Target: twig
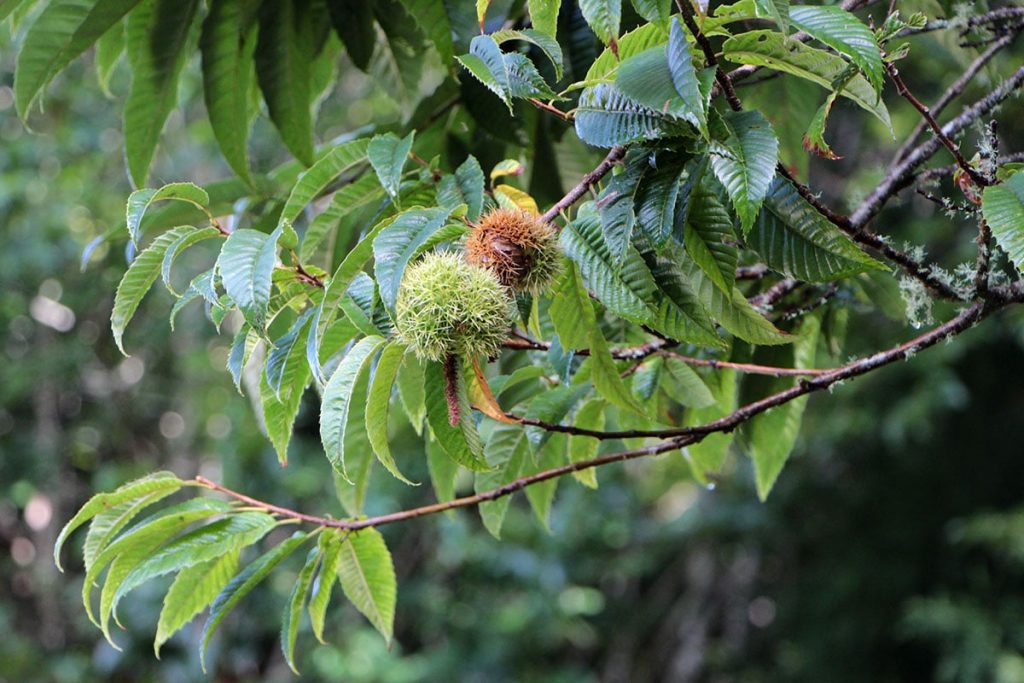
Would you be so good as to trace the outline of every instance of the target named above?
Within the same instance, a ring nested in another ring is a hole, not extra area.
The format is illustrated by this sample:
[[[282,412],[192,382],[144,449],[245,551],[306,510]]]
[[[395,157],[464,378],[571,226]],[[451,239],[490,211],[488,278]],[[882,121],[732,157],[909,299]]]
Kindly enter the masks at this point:
[[[927,124],[933,131],[938,140],[949,150],[962,170],[981,188],[990,185],[991,181],[973,168],[961,152],[958,145],[946,134],[937,122],[927,106],[922,103],[909,89],[893,63],[886,61],[885,66],[886,70],[891,79],[897,87],[898,93],[905,99],[919,112]]]
[[[959,78],[949,86],[930,108],[933,117],[937,117],[953,99],[959,96],[970,82],[985,65],[1003,48],[1010,44],[1017,34],[1010,34],[999,38],[991,47],[973,61]],[[891,165],[901,161],[910,151],[921,134],[929,124],[926,120],[922,120],[909,135],[893,157]]]
[[[881,182],[861,204],[851,217],[851,225],[854,230],[859,230],[880,212],[887,200],[906,187],[913,181],[915,170],[935,153],[942,144],[938,138],[933,138],[921,144],[909,154],[897,165],[891,168]],[[1006,79],[984,97],[965,109],[962,113],[941,128],[944,136],[954,135],[982,116],[988,113],[1024,83],[1024,67],[1020,67],[1015,73]]]
[[[760,365],[719,360],[689,357],[670,350],[661,351],[661,355],[675,358],[689,365],[700,367],[708,367],[714,369],[732,369],[747,374],[762,375],[774,377],[797,376],[814,376],[829,373],[831,369],[790,368]]]
[[[705,56],[707,66],[716,67],[715,76],[718,86],[725,95],[727,102],[734,111],[742,111],[742,105],[737,95],[727,72],[720,67],[714,50],[709,41],[695,21],[693,8],[687,0],[676,0],[676,4],[682,15],[685,24]]]
[[[859,376],[908,357],[941,341],[964,331],[998,308],[979,301],[949,321],[903,344],[805,380],[790,388],[746,405],[723,418],[698,426],[665,431],[666,440],[654,445],[610,454],[549,469],[519,478],[493,489],[453,500],[358,520],[344,520],[308,515],[260,501],[217,484],[204,477],[196,477],[196,483],[272,513],[322,526],[354,531],[403,521],[455,509],[471,507],[513,494],[532,485],[603,465],[656,455],[698,442],[710,433],[729,432],[755,416],[806,394],[827,388],[839,382]]]
[[[541,216],[542,221],[553,223],[556,217],[563,211],[568,208],[584,195],[589,189],[606,175],[622,158],[626,151],[626,146],[616,146],[609,151],[605,158],[596,168],[585,175],[578,184],[574,187],[560,200]]]
[[[527,98],[527,100],[536,107],[544,111],[554,114],[564,121],[571,121],[573,117],[570,113],[561,110],[536,98]]]

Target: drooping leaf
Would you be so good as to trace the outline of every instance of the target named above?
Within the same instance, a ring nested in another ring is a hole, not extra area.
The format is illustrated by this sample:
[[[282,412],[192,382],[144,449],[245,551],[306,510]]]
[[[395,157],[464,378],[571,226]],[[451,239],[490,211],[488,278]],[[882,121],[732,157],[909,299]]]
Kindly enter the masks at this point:
[[[277,523],[274,517],[264,512],[248,511],[234,514],[199,527],[166,543],[131,569],[118,585],[108,579],[104,586],[101,601],[101,619],[105,617],[109,598],[109,608],[111,613],[115,612],[119,601],[135,588],[148,580],[208,561],[255,543],[268,533]]]
[[[138,6],[128,17],[126,35],[126,51],[132,71],[132,82],[124,110],[124,141],[125,155],[130,177],[137,188],[146,186],[150,166],[163,128],[167,118],[176,105],[179,76],[187,55],[186,47],[199,4],[198,0],[148,0]]]
[[[595,398],[589,400],[582,405],[576,413],[573,425],[577,428],[601,431],[605,426],[605,413],[606,403],[601,399]],[[573,435],[570,440],[569,451],[570,462],[576,463],[590,460],[596,457],[601,442],[596,437]],[[589,488],[597,488],[596,468],[591,468],[574,472],[573,475],[580,483]]]
[[[1018,171],[1001,184],[984,188],[982,204],[983,215],[991,230],[996,243],[1006,252],[1019,271],[1024,273],[1024,173]]]
[[[492,36],[481,35],[473,38],[470,44],[470,53],[456,57],[458,61],[482,84],[501,99],[511,111],[510,89],[508,70],[503,54],[498,44]]]
[[[315,636],[321,643],[325,642],[323,636],[326,610],[330,600],[336,580],[338,567],[340,563],[341,545],[341,531],[334,529],[327,529],[319,535],[318,543],[322,559],[319,574],[313,585],[308,608],[312,629]]]
[[[552,298],[549,314],[563,348],[579,350],[587,347],[590,341],[590,331],[596,327],[596,318],[592,304],[575,265],[569,262],[552,289]]]
[[[559,386],[539,394],[530,401],[526,411],[526,417],[531,419],[553,424],[558,424],[562,422],[580,400],[590,391],[590,385],[586,383],[574,386],[566,385]],[[538,454],[551,437],[553,433],[539,426],[527,426],[526,431],[526,436],[534,454]]]
[[[259,28],[255,56],[255,63],[258,82],[271,119],[288,150],[306,166],[312,165],[314,160],[312,116],[311,112],[312,96],[311,80],[313,57],[313,14],[304,0],[281,0],[262,4],[259,11]]]
[[[492,471],[476,473],[474,487],[477,493],[490,490],[515,479],[521,476],[527,457],[527,442],[522,427],[503,424],[497,424],[489,436],[486,446],[487,459],[496,467]],[[489,532],[496,538],[500,538],[501,530],[510,500],[510,496],[504,496],[491,501],[481,503],[479,509],[482,521]]]
[[[698,374],[680,359],[672,356],[668,356],[663,359],[663,369],[659,378],[660,385],[671,398],[682,405],[691,408],[704,408],[715,404],[715,397]]]
[[[777,177],[772,184],[762,209],[747,239],[749,246],[764,258],[770,267],[790,277],[809,282],[821,282],[835,280],[871,269],[885,269],[880,263],[863,252],[856,244],[801,197],[791,182]]]
[[[363,339],[347,353],[329,380],[324,391],[321,407],[320,420],[320,428],[321,438],[328,458],[335,470],[343,476],[348,477],[345,461],[345,436],[351,404],[353,400],[365,401],[364,397],[354,397],[353,392],[358,376],[371,361],[385,340],[377,336],[371,336]]]
[[[127,524],[131,522],[143,509],[174,493],[178,488],[165,488],[109,507],[94,517],[89,525],[85,541],[83,545],[83,561],[87,571],[91,568],[96,558]]]
[[[282,542],[250,564],[231,580],[216,597],[210,609],[210,615],[201,634],[200,659],[205,672],[205,655],[210,639],[222,620],[233,609],[235,605],[272,572],[275,567],[299,547],[308,537],[308,533],[296,531],[291,537]]]
[[[403,345],[393,342],[386,345],[381,353],[370,387],[366,405],[365,422],[368,439],[375,454],[382,465],[398,479],[408,484],[413,484],[400,471],[391,452],[388,439],[388,416],[393,386],[406,349]]]
[[[291,592],[282,617],[281,644],[286,663],[293,672],[298,674],[294,653],[302,611],[309,592],[314,575],[320,561],[321,548],[317,546],[309,551],[306,560],[297,577]]]
[[[431,41],[438,52],[445,67],[449,67],[454,55],[454,48],[452,38],[452,28],[446,7],[445,0],[401,0],[408,14],[413,17],[422,32]]]
[[[458,425],[452,426],[449,422],[449,414],[446,396],[446,382],[441,364],[435,363],[428,363],[425,368],[425,396],[427,419],[433,434],[452,460],[472,470],[483,472],[491,468],[484,458],[484,449],[474,421],[466,392],[461,361],[457,368],[457,388],[460,420]]]
[[[738,258],[735,236],[732,229],[732,220],[706,177],[706,163],[696,164],[684,187],[685,201],[677,204],[675,231],[678,239],[680,235],[686,251],[727,298],[731,297],[735,281],[735,270]]]
[[[136,6],[142,0],[53,0],[46,6],[26,32],[17,58],[14,87],[15,101],[19,115],[25,119],[34,101],[51,80],[73,60],[80,55]],[[19,2],[3,3],[0,21],[18,6]]]
[[[711,167],[715,175],[725,188],[740,220],[742,231],[746,235],[753,224],[775,172],[778,156],[778,142],[770,124],[759,111],[730,112],[711,118],[712,141],[709,147],[709,156]]]
[[[143,298],[158,277],[167,250],[183,236],[197,231],[193,226],[180,226],[161,235],[150,244],[131,264],[117,287],[111,317],[111,329],[117,346],[125,355],[122,339],[125,330]]]
[[[579,0],[579,7],[587,23],[602,42],[606,44],[612,43],[618,36],[621,17],[621,0]]]
[[[169,495],[182,487],[183,483],[173,472],[159,471],[127,483],[112,492],[97,494],[90,498],[64,526],[59,533],[54,543],[53,555],[55,564],[63,571],[60,559],[60,550],[70,534],[83,524],[103,513],[120,505],[145,498],[153,494],[162,493]]]
[[[649,22],[667,22],[672,12],[672,4],[671,0],[631,0],[633,6],[637,13]]]
[[[197,243],[217,236],[221,234],[219,230],[213,227],[208,227],[186,233],[167,248],[161,266],[162,279],[166,288],[174,294],[171,282],[171,272],[175,260],[185,249]]]
[[[368,2],[329,2],[327,5],[333,27],[344,45],[349,57],[354,65],[361,70],[367,71],[373,54],[377,35],[374,25],[373,3]]]
[[[560,0],[528,0],[528,5],[530,17],[534,28],[538,31],[552,38],[556,36],[557,23],[559,10]]]
[[[605,400],[621,409],[634,412],[642,416],[646,415],[644,408],[634,398],[620,376],[619,370],[612,359],[608,345],[600,328],[595,326],[592,330],[590,346],[591,380],[598,392]]]
[[[601,222],[601,231],[614,266],[619,266],[631,242],[633,229],[636,222],[635,197],[640,183],[645,174],[651,170],[648,158],[649,154],[645,149],[632,150],[627,154],[622,171],[613,176],[597,200]]]
[[[383,538],[376,529],[370,528],[351,533],[341,545],[338,574],[344,593],[353,604],[390,643],[393,632],[393,624],[397,593],[397,586],[392,558]]]
[[[712,320],[697,290],[677,263],[669,256],[644,251],[643,257],[646,262],[657,289],[655,315],[650,324],[652,328],[672,339],[702,346],[723,348],[727,345],[719,336]]]
[[[235,230],[226,240],[217,261],[217,268],[227,294],[242,313],[246,321],[257,331],[263,332],[267,324],[273,271],[277,258],[277,242],[282,232],[279,228],[270,234],[247,228]]]
[[[539,48],[551,62],[554,68],[556,81],[561,81],[563,73],[563,52],[559,43],[554,38],[555,31],[553,25],[550,33],[539,28],[535,22],[534,26],[536,30],[532,29],[503,29],[495,32],[490,35],[499,45],[510,40],[518,40],[527,42]]]
[[[742,293],[735,289],[730,299],[715,286],[693,260],[678,252],[682,249],[670,244],[669,257],[677,261],[680,269],[712,317],[728,331],[734,335],[750,343],[760,345],[774,345],[791,343],[793,338],[778,329],[752,307]]]
[[[148,209],[156,202],[175,200],[201,208],[207,207],[210,203],[209,194],[202,188],[192,183],[184,182],[168,184],[156,189],[148,188],[137,190],[131,193],[126,205],[126,224],[130,240],[137,245],[142,234],[142,223]]]
[[[374,173],[366,173],[353,182],[342,187],[332,195],[329,205],[311,221],[303,236],[299,252],[300,262],[307,263],[312,260],[322,242],[339,224],[349,226],[350,230],[355,228],[355,221],[342,222],[346,216],[355,215],[359,210],[384,198],[385,193]],[[343,237],[339,232],[339,240]]]
[[[220,556],[186,568],[179,572],[164,599],[158,622],[154,643],[154,653],[159,658],[160,648],[178,631],[211,603],[237,572],[240,549],[235,549]]]
[[[759,498],[765,500],[795,445],[808,397],[804,395],[756,416],[746,425],[744,431],[749,441],[749,452],[754,464],[756,484]],[[794,367],[814,368],[814,360],[820,329],[820,316],[810,315],[802,319],[792,351]],[[794,379],[776,382],[777,391],[794,385]]]
[[[403,169],[407,161],[413,144],[414,131],[404,138],[400,138],[392,133],[376,136],[370,140],[365,152],[383,187],[393,198],[397,198]]]
[[[777,25],[783,34],[788,34],[791,17],[790,4],[789,0],[755,0],[754,3],[758,15],[770,17]]]
[[[515,52],[504,54],[509,84],[509,95],[514,98],[538,98],[547,100],[556,99],[557,95],[546,82],[530,59],[525,55]]]
[[[97,80],[103,93],[108,97],[113,96],[110,90],[110,79],[125,50],[125,23],[123,19],[118,21],[112,26],[95,42],[95,64]]]
[[[638,187],[635,200],[637,223],[640,234],[656,248],[660,248],[672,233],[675,211],[680,189],[680,178],[683,168],[683,158],[673,158],[663,159],[660,155],[654,168],[645,174]]]
[[[832,84],[846,68],[847,64],[842,58],[819,49],[788,39],[779,33],[765,30],[754,30],[729,38],[722,46],[727,59],[734,62],[764,67],[792,74],[818,84],[831,91]],[[864,109],[877,117],[892,132],[892,126],[887,109],[869,82],[861,76],[856,76],[841,90],[841,95],[850,99]]]
[[[255,24],[246,21],[253,6],[252,0],[211,0],[208,12],[203,22],[200,44],[203,77],[204,99],[213,133],[224,157],[235,173],[247,183],[251,183],[248,157],[249,119],[252,76],[254,71],[254,54],[256,43]]]
[[[594,216],[584,216],[578,218],[562,230],[560,237],[562,247],[567,256],[575,262],[586,285],[609,310],[626,319],[642,324],[647,322],[651,314],[645,300],[653,289],[649,274],[644,278],[643,273],[639,272],[642,262],[637,266],[634,259],[627,259],[620,268],[616,268],[609,250],[600,233],[600,220]]]

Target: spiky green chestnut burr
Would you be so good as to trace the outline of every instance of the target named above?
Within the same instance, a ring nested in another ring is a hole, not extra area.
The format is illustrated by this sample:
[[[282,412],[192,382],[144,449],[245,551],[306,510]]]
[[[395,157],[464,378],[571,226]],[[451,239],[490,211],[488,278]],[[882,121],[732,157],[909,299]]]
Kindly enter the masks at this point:
[[[517,291],[539,294],[549,287],[558,273],[561,265],[561,255],[557,235],[552,227],[538,216],[521,210],[501,208],[484,215],[467,238],[465,247],[466,261],[492,270],[501,284]]]
[[[490,270],[466,262],[459,253],[448,252],[431,252],[407,269],[400,285],[396,308],[396,329],[398,337],[421,358],[440,362],[453,354],[493,356],[497,354],[516,318],[516,308],[512,300]]]

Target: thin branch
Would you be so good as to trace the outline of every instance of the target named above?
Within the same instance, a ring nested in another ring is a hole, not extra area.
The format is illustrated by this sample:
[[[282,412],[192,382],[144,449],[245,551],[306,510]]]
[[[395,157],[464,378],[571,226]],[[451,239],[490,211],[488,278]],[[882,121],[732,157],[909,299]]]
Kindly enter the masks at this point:
[[[964,331],[999,307],[980,302],[974,304],[949,321],[903,344],[806,380],[802,380],[795,386],[746,405],[723,418],[699,426],[665,431],[666,440],[657,444],[610,454],[553,468],[520,478],[493,489],[453,500],[358,520],[338,520],[328,517],[317,517],[260,501],[217,484],[204,477],[196,477],[195,483],[278,515],[326,527],[354,530],[376,527],[456,509],[471,507],[513,494],[532,485],[603,465],[656,455],[698,442],[710,433],[730,431],[757,415],[799,397],[867,373],[910,356]]]
[[[798,376],[815,376],[825,374],[832,371],[831,369],[792,368],[768,366],[711,359],[698,358],[686,356],[670,350],[661,351],[661,355],[675,358],[691,366],[704,367],[715,369],[732,369],[743,373],[775,377]]]
[[[734,111],[742,111],[742,105],[737,95],[727,72],[719,66],[715,52],[709,41],[695,21],[693,8],[688,0],[676,0],[676,4],[682,15],[685,24],[705,56],[707,66],[716,67],[715,74],[717,85],[725,95],[727,102]]]
[[[854,230],[859,230],[881,211],[887,201],[898,192],[912,183],[916,169],[933,155],[942,145],[938,138],[933,137],[920,145],[901,162],[889,170],[881,182],[861,204],[851,217],[851,225]],[[940,129],[946,137],[956,134],[978,119],[991,111],[1024,83],[1024,67],[1020,67],[1016,72],[1001,83],[993,90],[970,106],[964,109],[962,113]]]
[[[959,96],[970,82],[980,71],[1000,50],[1008,45],[1013,41],[1017,34],[1015,33],[1001,37],[973,61],[959,78],[946,89],[930,108],[932,115],[936,118],[954,98]],[[906,139],[894,156],[891,165],[901,161],[913,148],[916,141],[924,131],[928,124],[927,120],[922,120]]]
[[[622,159],[626,151],[626,146],[616,146],[611,149],[603,161],[593,170],[585,175],[577,185],[573,188],[560,200],[541,216],[542,221],[553,223],[556,217],[563,211],[567,209],[588,192],[590,188],[600,180]]]
[[[958,145],[945,133],[932,114],[928,107],[921,102],[909,89],[893,62],[885,62],[886,71],[896,86],[898,93],[916,109],[941,143],[947,148],[954,157],[959,167],[981,188],[992,184],[990,180],[973,168],[961,152]]]
[[[569,113],[563,111],[555,107],[536,98],[526,98],[530,103],[539,109],[558,116],[562,120],[567,122],[572,120],[573,116]]]

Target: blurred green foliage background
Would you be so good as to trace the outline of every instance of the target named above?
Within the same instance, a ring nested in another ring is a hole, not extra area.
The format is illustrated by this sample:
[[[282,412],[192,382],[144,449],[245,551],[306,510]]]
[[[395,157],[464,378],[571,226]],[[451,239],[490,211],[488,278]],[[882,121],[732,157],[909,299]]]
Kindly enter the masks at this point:
[[[329,645],[316,645],[307,628],[299,642],[305,680],[382,681],[1024,681],[1024,318],[1016,312],[905,363],[812,399],[797,452],[766,504],[756,502],[749,465],[740,454],[713,491],[695,485],[679,457],[603,469],[596,493],[568,480],[561,485],[548,533],[520,500],[512,506],[501,543],[490,537],[470,511],[385,528],[400,579],[396,643],[391,651],[353,609],[338,603],[329,613]],[[340,514],[317,438],[314,395],[307,395],[289,467],[280,468],[246,398],[237,394],[223,368],[231,335],[217,335],[198,306],[184,310],[173,334],[165,322],[171,299],[160,287],[145,302],[127,338],[132,357],[119,356],[107,325],[114,288],[125,267],[124,239],[104,243],[80,269],[81,250],[95,237],[117,227],[129,189],[123,170],[117,107],[100,92],[87,59],[56,81],[30,134],[12,112],[10,35],[0,35],[0,631],[0,681],[201,681],[196,651],[199,622],[171,641],[158,662],[149,645],[162,594],[154,587],[140,588],[123,608],[122,653],[106,645],[81,610],[78,548],[70,550],[67,575],[57,573],[50,554],[56,531],[87,497],[155,469],[205,475],[258,497],[305,510]],[[246,599],[216,638],[211,681],[290,681],[277,641],[279,618],[296,566]],[[811,183],[848,210],[870,186],[894,144],[859,117],[844,109],[834,117],[833,145],[846,159],[810,168]],[[205,182],[229,175],[212,144],[193,74],[187,79],[153,178]],[[344,67],[338,87],[321,106],[320,140],[363,126],[393,122],[400,110],[372,80]],[[908,197],[881,219],[906,239],[923,241],[944,265],[953,268],[970,250],[969,228],[920,198]],[[917,39],[904,71],[923,100],[933,100],[973,53],[928,35]],[[837,360],[910,337],[899,297],[890,296],[890,318],[850,300],[849,337]],[[373,481],[370,514],[430,501],[429,487],[409,488],[381,475]],[[773,118],[781,135],[797,102],[772,85],[742,89]],[[395,453],[414,480],[428,479],[417,442],[406,427],[394,434]],[[256,163],[265,167],[286,158],[263,121],[254,133]],[[968,102],[1024,54],[1018,45],[964,94]],[[908,106],[894,105],[896,131],[906,134],[917,121]],[[1002,126],[1004,148],[1019,151],[1022,129]],[[1003,106],[1003,121],[1022,120],[1020,101]],[[113,92],[124,94],[123,74],[115,74]],[[210,257],[199,248],[189,254],[198,263]]]

